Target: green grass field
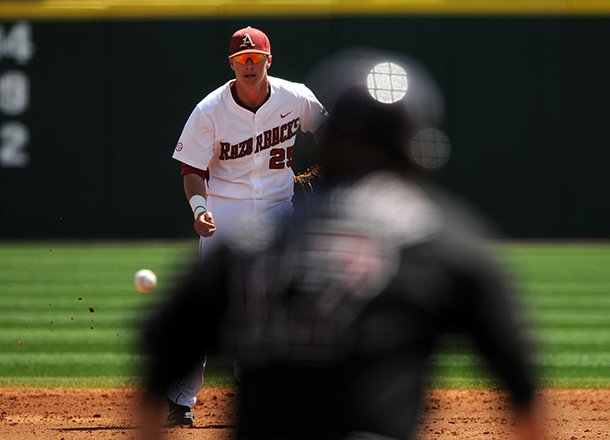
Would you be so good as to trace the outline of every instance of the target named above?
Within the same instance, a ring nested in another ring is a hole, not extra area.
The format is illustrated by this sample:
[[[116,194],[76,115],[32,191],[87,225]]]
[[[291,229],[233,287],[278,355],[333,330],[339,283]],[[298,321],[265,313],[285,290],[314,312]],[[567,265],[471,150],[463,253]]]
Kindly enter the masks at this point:
[[[138,321],[167,292],[172,280],[196,254],[196,241],[178,242],[56,242],[0,243],[0,386],[23,386],[108,387],[137,384],[136,372],[137,351],[133,348],[137,337]],[[523,292],[522,300],[541,348],[539,362],[545,383],[551,387],[589,388],[610,386],[610,244],[534,244],[512,243],[500,245],[499,251],[509,263]],[[436,360],[436,384],[443,388],[487,386],[471,355],[446,352]],[[211,385],[231,384],[231,359],[214,358],[209,360],[205,383]],[[147,295],[137,293],[132,286],[133,273],[139,268],[150,268],[159,275],[159,287],[154,293]]]

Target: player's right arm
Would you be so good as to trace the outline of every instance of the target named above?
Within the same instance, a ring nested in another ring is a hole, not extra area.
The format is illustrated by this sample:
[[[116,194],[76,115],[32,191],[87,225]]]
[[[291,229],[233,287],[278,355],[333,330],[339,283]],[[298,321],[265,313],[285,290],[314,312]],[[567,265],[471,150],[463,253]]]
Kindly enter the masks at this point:
[[[216,230],[212,213],[207,210],[207,200],[206,179],[210,178],[206,170],[212,156],[215,139],[215,132],[213,119],[199,107],[204,104],[200,103],[193,111],[187,121],[174,151],[173,158],[181,162],[181,173],[183,180],[185,195],[194,213],[194,228],[197,234],[203,237],[210,237]]]
[[[203,237],[209,237],[216,231],[216,227],[214,223],[212,212],[207,210],[207,192],[204,178],[198,173],[188,173],[183,175],[183,179],[185,195],[191,206],[195,218],[194,225],[194,229],[197,234]]]

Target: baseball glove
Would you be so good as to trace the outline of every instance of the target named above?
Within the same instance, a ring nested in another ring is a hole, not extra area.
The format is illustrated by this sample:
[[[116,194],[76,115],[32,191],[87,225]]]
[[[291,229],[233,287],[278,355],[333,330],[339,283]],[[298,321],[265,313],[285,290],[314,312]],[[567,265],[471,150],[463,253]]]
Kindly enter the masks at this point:
[[[320,181],[322,177],[321,174],[322,169],[319,165],[315,165],[310,167],[305,171],[294,176],[293,179],[295,183],[303,190],[306,192],[313,193],[314,189],[313,183]]]

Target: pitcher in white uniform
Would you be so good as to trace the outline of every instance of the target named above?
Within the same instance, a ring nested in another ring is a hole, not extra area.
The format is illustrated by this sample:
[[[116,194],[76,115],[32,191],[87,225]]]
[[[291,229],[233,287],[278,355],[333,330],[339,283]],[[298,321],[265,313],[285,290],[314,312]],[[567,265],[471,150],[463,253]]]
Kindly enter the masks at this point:
[[[236,77],[209,94],[197,104],[187,121],[174,151],[173,158],[181,162],[185,193],[195,217],[194,229],[200,237],[200,256],[210,249],[219,238],[232,232],[241,220],[288,213],[292,211],[293,180],[294,174],[292,169],[293,149],[298,131],[314,133],[325,120],[328,112],[306,85],[268,76],[267,71],[273,63],[269,38],[259,29],[248,27],[237,31],[231,36],[228,61]],[[204,362],[198,370],[176,382],[168,392],[169,415],[168,425],[192,425],[194,421],[192,410],[197,394],[202,387]]]

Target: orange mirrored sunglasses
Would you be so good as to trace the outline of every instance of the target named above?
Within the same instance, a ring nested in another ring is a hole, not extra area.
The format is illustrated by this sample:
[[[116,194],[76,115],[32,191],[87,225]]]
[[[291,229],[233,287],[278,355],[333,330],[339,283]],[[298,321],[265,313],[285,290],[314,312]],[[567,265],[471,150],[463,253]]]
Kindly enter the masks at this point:
[[[232,59],[241,64],[246,64],[249,58],[253,62],[251,63],[257,64],[264,60],[267,56],[267,55],[260,53],[245,53],[243,54],[237,55],[233,57],[234,58]]]

